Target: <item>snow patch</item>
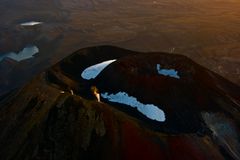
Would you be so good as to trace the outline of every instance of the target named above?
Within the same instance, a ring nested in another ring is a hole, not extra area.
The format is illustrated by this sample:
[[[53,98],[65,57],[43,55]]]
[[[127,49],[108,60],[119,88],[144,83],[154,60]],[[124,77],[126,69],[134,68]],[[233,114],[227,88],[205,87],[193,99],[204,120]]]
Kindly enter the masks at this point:
[[[87,68],[83,71],[81,75],[83,79],[89,80],[92,79],[96,78],[101,72],[102,70],[112,63],[116,61],[116,59],[112,60],[105,61],[101,63],[96,64]]]
[[[234,159],[240,159],[240,149],[239,151],[240,145],[238,139],[239,138],[238,131],[236,125],[232,122],[233,121],[224,115],[219,113],[213,113],[203,112],[202,114],[201,112],[204,121],[208,128],[211,130],[214,137],[218,142],[222,146],[236,158]]]
[[[178,71],[177,71],[173,69],[161,69],[161,65],[159,64],[157,64],[157,68],[158,74],[164,75],[165,76],[174,77],[172,78],[180,79],[180,76],[178,75]]]
[[[140,102],[134,97],[128,95],[127,93],[123,92],[119,92],[116,94],[108,94],[107,92],[100,95],[105,99],[106,99],[111,102],[114,102],[124,104],[130,106],[134,108],[138,108],[136,109],[150,119],[155,120],[160,122],[164,122],[166,120],[165,115],[165,113],[160,109],[156,106],[152,104],[144,104]]]
[[[31,58],[33,58],[33,54],[34,55],[39,52],[39,50],[37,46],[28,46],[26,47],[21,51],[19,53],[11,52],[4,54],[0,56],[0,61],[1,61],[6,57],[10,58],[19,62],[20,61]]]
[[[38,25],[43,23],[44,22],[33,21],[29,21],[31,22],[26,22],[19,24],[22,26],[33,26]]]

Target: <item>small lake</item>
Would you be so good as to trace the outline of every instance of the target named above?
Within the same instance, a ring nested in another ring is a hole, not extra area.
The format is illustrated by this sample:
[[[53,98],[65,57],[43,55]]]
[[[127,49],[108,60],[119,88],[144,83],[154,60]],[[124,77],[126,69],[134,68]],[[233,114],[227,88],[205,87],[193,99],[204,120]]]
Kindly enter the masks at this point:
[[[0,61],[1,61],[5,58],[10,58],[14,60],[19,62],[23,60],[29,59],[34,57],[35,54],[39,52],[39,50],[37,46],[26,46],[23,50],[18,53],[13,52],[9,52],[5,54],[0,55]]]
[[[137,110],[147,117],[148,118],[152,120],[157,120],[155,121],[163,122],[166,120],[164,111],[160,109],[156,106],[152,104],[144,104],[138,101],[137,98],[133,97],[134,96],[130,96],[125,92],[119,92],[116,94],[102,93],[101,96],[102,98],[106,99],[111,102],[114,102],[130,106],[130,107],[137,108]]]
[[[156,69],[157,67],[158,74],[171,77],[178,79],[180,79],[180,76],[178,75],[178,71],[177,71],[174,69],[162,69],[160,64],[157,64]]]
[[[81,75],[83,79],[84,79],[88,80],[96,78],[101,72],[102,70],[112,63],[116,61],[116,59],[112,60],[105,61],[101,63],[96,64],[89,67],[84,70]]]

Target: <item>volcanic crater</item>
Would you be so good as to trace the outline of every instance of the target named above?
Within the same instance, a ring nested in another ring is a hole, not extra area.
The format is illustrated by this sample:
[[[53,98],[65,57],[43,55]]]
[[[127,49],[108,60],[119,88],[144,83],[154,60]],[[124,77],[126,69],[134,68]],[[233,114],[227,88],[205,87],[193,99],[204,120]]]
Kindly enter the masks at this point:
[[[203,67],[185,56],[160,52],[144,53],[132,51],[112,46],[99,46],[81,49],[72,54],[34,78],[29,84],[17,91],[8,94],[0,98],[0,127],[1,131],[0,138],[3,145],[0,145],[0,155],[5,159],[125,159],[137,158],[142,159],[230,159],[239,159],[240,155],[239,149],[240,145],[239,139],[240,109],[240,88],[227,80]],[[99,73],[92,78],[86,79],[83,75],[84,71],[99,69],[100,64],[110,60],[116,60],[103,67]],[[96,86],[101,97],[101,102],[97,101],[91,90],[91,86]]]

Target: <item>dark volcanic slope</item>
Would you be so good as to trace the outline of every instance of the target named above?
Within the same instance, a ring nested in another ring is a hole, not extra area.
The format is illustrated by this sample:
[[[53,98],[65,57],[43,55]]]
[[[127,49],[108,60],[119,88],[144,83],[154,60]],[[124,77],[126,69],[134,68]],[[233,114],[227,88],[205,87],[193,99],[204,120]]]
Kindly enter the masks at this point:
[[[30,83],[20,90],[2,97],[0,103],[0,158],[5,160],[16,159],[54,159],[58,160],[75,159],[151,159],[189,160],[240,159],[239,127],[240,121],[239,111],[240,91],[239,87],[197,64],[183,56],[164,53],[140,53],[109,46],[81,49],[33,79]],[[110,103],[105,99],[100,103],[95,100],[90,91],[90,86],[97,85],[101,93],[117,93],[123,91],[136,98],[144,104],[154,104],[164,111],[167,121],[161,122],[149,119],[135,109],[115,103]],[[94,80],[84,80],[81,76],[82,71],[89,66],[111,59],[118,59],[107,67]],[[174,69],[178,71],[179,79],[158,74],[157,69],[157,64],[166,69]],[[70,94],[72,89],[74,95]]]

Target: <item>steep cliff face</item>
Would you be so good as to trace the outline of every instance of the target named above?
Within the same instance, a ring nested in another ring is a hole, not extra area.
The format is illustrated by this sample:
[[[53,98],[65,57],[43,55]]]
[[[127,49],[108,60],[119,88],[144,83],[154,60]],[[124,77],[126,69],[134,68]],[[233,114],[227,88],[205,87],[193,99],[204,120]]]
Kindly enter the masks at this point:
[[[240,89],[221,77],[196,64],[185,57],[163,53],[139,53],[109,46],[99,46],[80,50],[39,75],[21,89],[0,98],[0,159],[10,160],[35,159],[55,159],[59,160],[72,159],[177,159],[192,160],[219,159],[236,159],[240,157],[239,149],[240,145],[239,140],[239,97]],[[112,59],[117,59],[108,66],[95,78],[86,81],[80,74],[88,67]],[[153,120],[144,114],[149,111],[145,108],[153,105],[164,113],[165,119],[161,121]],[[91,86],[96,86],[100,91],[102,102],[97,102],[91,92]],[[139,101],[134,103],[135,107],[131,107],[123,96],[129,95],[128,102],[133,99]],[[138,108],[138,104],[152,104],[144,106],[144,111]],[[126,93],[115,99],[116,95],[122,92]]]

